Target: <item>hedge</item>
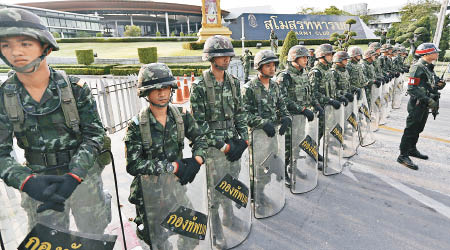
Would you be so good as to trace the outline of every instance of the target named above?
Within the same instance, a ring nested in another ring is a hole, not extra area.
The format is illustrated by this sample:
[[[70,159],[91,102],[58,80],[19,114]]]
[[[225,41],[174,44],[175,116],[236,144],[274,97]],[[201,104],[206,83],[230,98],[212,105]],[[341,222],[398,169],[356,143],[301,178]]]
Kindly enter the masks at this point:
[[[115,64],[96,64],[90,65],[72,64],[55,64],[50,66],[55,69],[60,69],[79,68],[100,69],[104,70],[104,74],[110,74],[110,70],[117,65]]]
[[[75,52],[78,64],[90,65],[91,64],[94,62],[94,54],[92,49],[87,49],[89,50],[75,50]]]
[[[199,50],[203,49],[204,42],[187,42],[182,45],[184,49],[193,50]],[[299,39],[299,41],[303,41],[303,45],[320,45],[326,43],[331,43],[329,39],[311,39],[303,40]],[[270,45],[270,40],[248,40],[244,42],[244,46],[247,47],[256,47],[256,43],[260,43],[265,47],[269,47]],[[356,44],[367,44],[371,42],[379,41],[379,39],[355,39]],[[232,43],[234,48],[241,48],[242,46],[242,42],[237,40],[233,40]],[[282,46],[284,41],[282,40],[278,40],[278,46]]]
[[[65,38],[57,39],[55,40],[59,43],[103,43],[126,42],[151,42],[174,41],[195,41],[199,39],[195,37],[172,37],[168,38],[160,37],[132,37],[128,38],[122,37],[118,38],[114,37],[90,37],[88,38]]]
[[[171,69],[174,76],[182,76],[185,74],[188,76],[190,76],[193,71],[195,76],[200,76],[202,73],[204,69],[184,68],[177,68],[175,69]],[[140,68],[115,68],[111,69],[111,74],[116,75],[123,76],[133,74],[138,74]]]
[[[144,64],[153,63],[157,62],[157,47],[149,47],[145,48],[138,48],[138,52],[139,62]]]
[[[72,75],[103,75],[105,74],[105,70],[104,69],[96,68],[59,68],[59,70],[64,70],[67,74]]]

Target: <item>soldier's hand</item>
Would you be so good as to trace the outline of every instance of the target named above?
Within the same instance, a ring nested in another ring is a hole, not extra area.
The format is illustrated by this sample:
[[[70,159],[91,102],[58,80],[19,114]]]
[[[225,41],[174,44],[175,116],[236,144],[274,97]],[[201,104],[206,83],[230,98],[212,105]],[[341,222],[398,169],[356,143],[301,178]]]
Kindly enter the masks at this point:
[[[66,200],[70,197],[75,190],[78,185],[82,182],[81,178],[72,173],[68,173],[60,177],[64,178],[63,179],[63,181],[60,185],[60,186],[56,192],[56,194],[62,197]],[[57,204],[49,203],[44,203],[39,206],[37,210],[38,213],[42,212],[53,207],[57,207]]]
[[[292,122],[291,118],[286,116],[281,119],[281,126],[279,130],[279,133],[280,135],[284,135],[289,126],[293,123]]]
[[[377,88],[381,87],[381,85],[384,80],[380,79],[376,79],[378,80],[375,80],[375,84],[377,87]]]
[[[349,102],[353,102],[354,100],[354,95],[350,93],[346,93],[345,96],[348,100]]]
[[[362,91],[359,87],[358,89],[355,90],[357,91],[355,91],[357,95],[357,99],[360,100],[361,100],[362,95]]]
[[[33,199],[41,202],[45,202],[49,201],[58,203],[62,203],[66,200],[62,196],[56,193],[61,184],[64,180],[62,176],[50,175],[40,175],[38,176],[34,175],[30,175],[23,183],[21,186],[21,191],[25,192]]]
[[[429,109],[436,109],[438,107],[438,103],[431,98],[428,99],[428,103],[427,105]]]
[[[268,122],[263,125],[263,129],[267,136],[269,137],[273,137],[275,134],[275,130],[274,125],[270,122]]]
[[[314,107],[315,111],[318,112],[319,112],[319,117],[324,117],[325,113],[324,115],[324,109],[318,104],[317,103]]]
[[[305,108],[301,113],[303,115],[307,118],[309,122],[313,121],[314,119],[314,113],[310,110]]]
[[[177,168],[174,173],[179,179],[180,184],[183,185],[188,184],[186,183],[191,183],[194,179],[199,170],[201,165],[193,158],[184,158],[184,159],[176,161]]]
[[[344,106],[347,106],[348,105],[348,101],[346,97],[344,96],[339,96],[337,99],[342,103],[343,103]]]
[[[341,105],[342,104],[338,101],[333,99],[330,99],[328,103],[328,104],[333,106],[335,109],[339,109]]]
[[[396,72],[395,75],[396,78],[400,77],[400,72]]]
[[[389,82],[390,80],[388,76],[384,77],[384,83],[382,84],[385,84]]]
[[[442,90],[446,85],[446,82],[444,81],[439,81],[438,83],[437,81],[437,86],[438,90]]]
[[[226,157],[228,161],[233,162],[238,160],[241,158],[242,154],[248,146],[247,142],[245,140],[241,139],[231,139],[230,143],[231,147],[229,152],[226,155]]]

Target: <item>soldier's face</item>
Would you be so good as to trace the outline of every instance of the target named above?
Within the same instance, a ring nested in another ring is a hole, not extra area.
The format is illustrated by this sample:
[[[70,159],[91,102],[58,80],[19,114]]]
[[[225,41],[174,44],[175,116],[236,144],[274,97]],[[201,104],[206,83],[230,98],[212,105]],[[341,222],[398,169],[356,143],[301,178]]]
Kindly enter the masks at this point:
[[[346,60],[342,60],[340,63],[340,66],[338,62],[338,64],[339,66],[344,67],[348,64],[348,59],[344,59]]]
[[[329,53],[331,54],[326,54],[324,58],[325,58],[325,60],[329,63],[333,62],[332,61],[333,54]]]
[[[1,52],[5,57],[13,66],[18,67],[22,67],[28,64],[35,59],[40,56],[41,56],[44,50],[48,45],[42,46],[40,41],[30,37],[26,36],[15,36],[13,37],[6,37],[0,39],[0,44]]]
[[[150,93],[148,95],[148,100],[153,103],[157,104],[162,105],[166,104],[170,99],[171,91],[171,87],[167,87],[165,88],[157,89],[150,91]]]
[[[265,64],[261,66],[261,71],[262,73],[271,77],[273,77],[274,76],[276,71],[276,67],[274,62],[270,62],[270,63]]]
[[[305,56],[301,57],[298,57],[295,62],[296,62],[296,64],[302,68],[306,68],[307,62],[308,62],[308,58]]]
[[[229,64],[230,64],[231,58],[230,56],[218,56],[220,57],[215,57],[214,59],[216,64],[220,67],[228,68]]]
[[[438,59],[439,55],[439,53],[434,53],[426,55],[423,56],[424,60],[430,63],[431,63],[436,60]]]

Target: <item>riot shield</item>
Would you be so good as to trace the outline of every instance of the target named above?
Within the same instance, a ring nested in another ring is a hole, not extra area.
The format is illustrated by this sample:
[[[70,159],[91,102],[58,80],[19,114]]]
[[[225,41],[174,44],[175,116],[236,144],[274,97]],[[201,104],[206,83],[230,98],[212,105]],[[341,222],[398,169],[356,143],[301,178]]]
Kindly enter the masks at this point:
[[[344,139],[343,135],[344,119],[344,109],[342,104],[339,109],[335,109],[330,105],[325,105],[325,126],[323,140],[323,151],[324,157],[323,174],[327,176],[341,173],[343,169],[343,158],[342,160],[343,153],[342,151]]]
[[[388,84],[386,92],[387,98],[387,107],[386,118],[390,117],[390,113],[392,110],[392,103],[393,89],[395,78],[393,78]]]
[[[285,191],[284,187],[285,171],[285,137],[278,134],[279,126],[276,127],[277,135],[273,137],[268,137],[262,129],[257,129],[252,131],[252,154],[251,161],[252,165],[253,181],[254,213],[255,218],[264,218],[272,216],[281,211],[285,204]]]
[[[206,163],[208,185],[209,209],[209,229],[212,249],[227,249],[235,247],[245,240],[250,231],[251,223],[250,188],[249,165],[249,159],[248,150],[245,150],[240,160],[233,162],[229,162],[226,158],[225,153],[212,147],[208,149],[208,155]]]
[[[383,125],[386,124],[387,120],[388,112],[388,107],[389,99],[388,92],[389,86],[388,88],[388,83],[386,83],[381,86],[381,105],[380,114],[379,125]]]
[[[290,167],[291,165],[291,192],[295,194],[304,193],[312,190],[318,185],[318,150],[319,152],[318,143],[318,116],[314,117],[313,121],[308,121],[304,115],[294,115],[292,121],[292,151]]]
[[[373,132],[378,130],[379,126],[380,113],[381,109],[382,102],[381,101],[381,87],[377,87],[374,83],[371,88],[371,102],[370,107],[371,113],[371,117],[370,121],[371,121],[370,125]]]
[[[370,110],[369,110],[365,91],[366,90],[362,89],[361,99],[359,100],[358,101],[358,110],[359,114],[358,116],[359,132],[358,130],[360,145],[363,147],[373,144],[375,141],[370,125],[371,121],[370,122],[371,117]]]
[[[147,244],[151,245],[151,249],[156,250],[162,249],[166,250],[175,249],[205,249],[209,248],[209,244],[207,234],[208,216],[206,178],[206,167],[202,166],[195,178],[193,182],[182,186],[175,175],[171,173],[163,173],[158,176],[152,175],[145,175],[138,177],[139,184],[138,186],[142,194],[142,204],[136,206],[137,211],[141,211],[141,215],[143,222],[143,227],[138,228],[142,238]]]
[[[344,106],[344,136],[343,153],[343,157],[347,158],[351,157],[357,153],[357,149],[359,145],[358,130],[358,123],[357,116],[358,116],[356,96],[354,96],[354,101],[348,102],[348,106]]]
[[[121,231],[117,230],[120,226],[117,200],[112,199],[113,195],[117,196],[114,184],[115,175],[110,166],[103,167],[96,163],[89,169],[87,176],[66,201],[62,207],[52,203],[42,203],[35,200],[23,192],[18,191],[0,183],[0,198],[1,202],[0,217],[0,229],[5,239],[5,249],[80,249],[84,250],[90,249],[109,250],[122,248],[121,244],[116,244],[116,240]],[[67,167],[60,166],[44,171],[38,170],[32,167],[36,175],[55,174],[63,174],[68,171]],[[50,209],[38,213],[37,209],[45,206]],[[56,207],[60,207],[60,211],[52,210]]]
[[[401,76],[395,79],[393,91],[393,95],[392,108],[395,109],[399,109],[401,105],[401,101],[403,92],[403,73]]]

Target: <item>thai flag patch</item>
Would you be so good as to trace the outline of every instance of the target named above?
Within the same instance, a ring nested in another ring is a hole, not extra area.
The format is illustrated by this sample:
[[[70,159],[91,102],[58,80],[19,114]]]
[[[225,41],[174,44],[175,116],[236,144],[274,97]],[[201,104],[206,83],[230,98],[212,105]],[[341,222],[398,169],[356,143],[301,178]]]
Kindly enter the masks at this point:
[[[420,78],[418,78],[410,77],[409,80],[408,85],[412,85],[416,86],[419,85],[420,82]]]

